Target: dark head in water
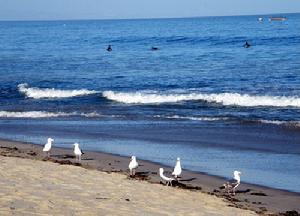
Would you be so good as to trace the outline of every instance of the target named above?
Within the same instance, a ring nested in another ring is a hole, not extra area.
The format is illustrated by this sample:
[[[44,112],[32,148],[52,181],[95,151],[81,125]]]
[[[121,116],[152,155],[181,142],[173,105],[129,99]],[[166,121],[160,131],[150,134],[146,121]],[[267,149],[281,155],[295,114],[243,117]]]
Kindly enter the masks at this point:
[[[107,50],[108,52],[112,51],[112,49],[111,45],[108,45]]]
[[[152,52],[153,51],[156,51],[160,49],[157,47],[151,47]]]
[[[246,43],[244,45],[245,48],[249,48],[251,46],[246,40]]]

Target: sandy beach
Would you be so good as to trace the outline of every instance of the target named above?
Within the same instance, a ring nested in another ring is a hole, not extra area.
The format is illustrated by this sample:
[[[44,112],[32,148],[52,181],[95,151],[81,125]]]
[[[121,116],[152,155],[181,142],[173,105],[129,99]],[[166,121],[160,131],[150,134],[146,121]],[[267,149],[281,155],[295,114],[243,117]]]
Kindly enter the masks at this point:
[[[42,146],[9,141],[0,141],[1,166],[0,170],[1,182],[0,192],[1,196],[0,203],[1,215],[114,215],[228,215],[254,215],[258,214],[269,215],[278,215],[284,211],[286,216],[299,210],[300,197],[298,194],[285,191],[276,190],[248,184],[242,184],[235,197],[229,197],[218,189],[224,179],[199,173],[184,171],[183,177],[177,187],[169,187],[159,184],[160,180],[157,175],[157,170],[161,165],[145,161],[140,161],[141,165],[137,172],[137,176],[134,180],[128,176],[127,166],[129,159],[124,157],[96,152],[85,152],[81,165],[76,163],[70,149],[54,148],[50,159],[46,159],[41,151]],[[167,175],[172,169],[167,168]]]
[[[243,210],[237,208],[229,207],[227,203],[218,198],[198,192],[194,192],[186,190],[178,189],[136,180],[130,180],[124,175],[116,173],[108,173],[89,170],[79,167],[39,161],[0,156],[1,165],[0,210],[1,215],[256,215],[254,212]]]

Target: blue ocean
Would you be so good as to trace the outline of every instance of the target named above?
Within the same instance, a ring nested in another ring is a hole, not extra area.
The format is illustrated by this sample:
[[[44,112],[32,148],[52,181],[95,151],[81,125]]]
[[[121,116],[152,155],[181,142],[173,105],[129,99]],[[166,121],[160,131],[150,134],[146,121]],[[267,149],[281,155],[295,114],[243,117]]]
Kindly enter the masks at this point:
[[[84,150],[100,151],[127,156],[134,155],[138,158],[173,166],[177,157],[181,157],[183,169],[192,170],[230,178],[234,169],[242,171],[242,181],[300,193],[300,14],[285,14],[287,21],[268,21],[269,15],[258,16],[208,17],[198,18],[164,19],[114,20],[0,22],[0,138],[44,144],[49,136],[55,139],[55,145],[70,148],[74,142],[79,142]],[[243,46],[246,41],[251,45],[248,49]],[[111,45],[112,51],[107,51],[107,46]],[[257,21],[260,16],[264,21]]]

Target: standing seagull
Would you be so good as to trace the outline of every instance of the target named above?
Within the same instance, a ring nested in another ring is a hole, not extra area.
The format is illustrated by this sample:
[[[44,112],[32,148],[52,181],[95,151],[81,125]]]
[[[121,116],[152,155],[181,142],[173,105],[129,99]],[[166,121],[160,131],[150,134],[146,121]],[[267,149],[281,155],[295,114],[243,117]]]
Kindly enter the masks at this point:
[[[50,152],[52,145],[52,144],[54,141],[54,139],[50,138],[48,138],[47,143],[44,145],[43,152],[46,152],[47,153],[47,157],[50,157]]]
[[[234,171],[234,175],[233,179],[227,182],[223,185],[227,191],[228,194],[233,193],[231,194],[235,195],[235,190],[240,184],[240,175],[243,174],[239,171]]]
[[[79,147],[79,144],[77,143],[72,144],[74,145],[74,153],[76,157],[76,161],[81,162],[81,156],[83,153]]]
[[[164,175],[164,169],[163,168],[159,168],[159,174],[162,179],[166,181],[166,182],[167,187],[168,185],[172,186],[172,182],[174,179],[175,178],[171,178]]]
[[[136,160],[136,156],[132,156],[129,164],[130,174],[131,177],[134,177],[135,176],[135,172],[138,166],[138,162]]]
[[[175,178],[177,181],[177,178],[181,175],[182,171],[181,164],[180,163],[180,159],[178,156],[176,163],[175,168],[174,166],[174,170],[172,174],[172,176],[173,174]]]

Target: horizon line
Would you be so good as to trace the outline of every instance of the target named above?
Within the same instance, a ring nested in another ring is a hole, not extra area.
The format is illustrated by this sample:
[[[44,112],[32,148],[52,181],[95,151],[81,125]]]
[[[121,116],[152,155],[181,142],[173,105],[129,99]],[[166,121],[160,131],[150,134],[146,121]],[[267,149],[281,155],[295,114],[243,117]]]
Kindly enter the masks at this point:
[[[49,22],[54,21],[52,22],[65,21],[105,21],[124,20],[148,20],[167,19],[184,19],[203,18],[222,17],[228,17],[247,16],[267,16],[274,15],[293,14],[300,14],[300,12],[292,12],[284,13],[286,12],[282,12],[278,13],[274,13],[258,14],[246,14],[226,15],[214,15],[200,16],[180,17],[154,17],[126,18],[85,18],[79,19],[75,18],[63,19],[22,19],[24,20],[18,19],[11,19],[5,20],[0,19],[0,22]]]

